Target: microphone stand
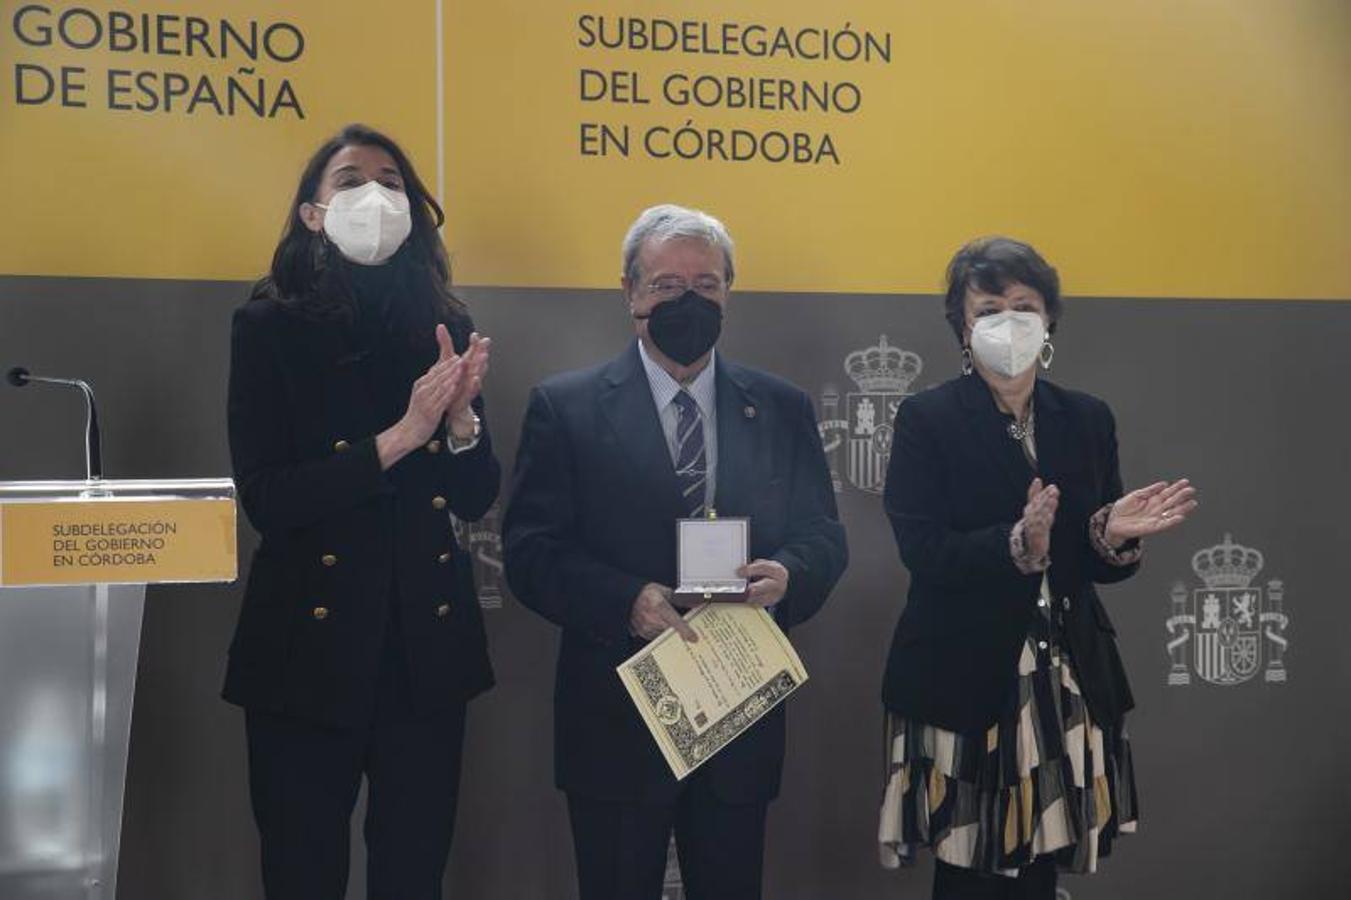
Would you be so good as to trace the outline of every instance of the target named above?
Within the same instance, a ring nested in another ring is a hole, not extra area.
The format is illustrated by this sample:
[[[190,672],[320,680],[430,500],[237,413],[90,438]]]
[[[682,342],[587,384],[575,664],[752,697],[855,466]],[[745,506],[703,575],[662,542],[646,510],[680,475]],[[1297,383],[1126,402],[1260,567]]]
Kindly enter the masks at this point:
[[[6,379],[12,386],[22,387],[34,382],[78,388],[84,398],[86,407],[85,446],[86,480],[92,484],[103,480],[103,468],[101,444],[101,435],[93,390],[85,380],[47,377],[33,375],[24,367],[14,367],[6,374]]]

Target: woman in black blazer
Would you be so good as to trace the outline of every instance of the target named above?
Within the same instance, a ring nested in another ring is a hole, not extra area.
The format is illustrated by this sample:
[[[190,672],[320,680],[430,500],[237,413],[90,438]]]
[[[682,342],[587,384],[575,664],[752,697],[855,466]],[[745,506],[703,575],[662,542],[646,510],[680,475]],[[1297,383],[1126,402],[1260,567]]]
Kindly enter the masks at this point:
[[[437,899],[454,823],[466,702],[493,683],[469,556],[456,545],[450,514],[469,521],[483,516],[497,496],[500,474],[483,419],[479,390],[488,365],[489,341],[476,334],[462,303],[448,291],[449,265],[436,229],[444,218],[400,148],[385,135],[351,125],[321,147],[305,169],[269,274],[234,316],[228,411],[232,460],[244,510],[260,534],[230,655],[223,697],[245,708],[251,799],[261,841],[263,879],[268,898],[338,900],[345,895],[351,814],[363,774],[369,785],[365,827],[369,897]]]
[[[945,313],[962,346],[963,376],[906,400],[897,413],[884,502],[912,586],[893,639],[884,679],[889,770],[879,832],[885,865],[900,865],[926,845],[936,854],[935,898],[1054,898],[1057,870],[1092,872],[1118,833],[1134,830],[1137,808],[1124,716],[1133,704],[1109,619],[1093,585],[1126,579],[1138,569],[1142,538],[1176,526],[1196,507],[1195,492],[1185,479],[1122,494],[1113,417],[1103,401],[1037,378],[1037,362],[1049,370],[1054,350],[1050,337],[1061,312],[1058,275],[1030,246],[1006,238],[978,240],[961,249],[949,265]]]

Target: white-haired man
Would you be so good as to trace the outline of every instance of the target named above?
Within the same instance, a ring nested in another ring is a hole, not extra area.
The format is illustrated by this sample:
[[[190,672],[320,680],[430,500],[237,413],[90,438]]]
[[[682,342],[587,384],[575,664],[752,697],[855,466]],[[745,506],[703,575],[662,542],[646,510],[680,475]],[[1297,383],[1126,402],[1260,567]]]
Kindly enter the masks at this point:
[[[779,378],[728,362],[715,351],[734,273],[732,242],[721,222],[700,211],[665,204],[643,211],[623,241],[622,293],[637,336],[618,358],[595,367],[552,377],[533,389],[525,418],[504,529],[506,577],[519,600],[562,628],[555,697],[556,784],[567,794],[582,900],[655,900],[660,897],[668,842],[674,829],[686,891],[691,900],[753,900],[760,896],[766,806],[778,793],[784,753],[784,711],[780,706],[682,782],[675,780],[616,676],[615,666],[668,627],[695,637],[671,602],[675,573],[675,521],[716,508],[720,515],[752,519],[749,603],[770,608],[784,629],[805,620],[818,611],[846,565],[847,552],[811,403],[803,392]]]

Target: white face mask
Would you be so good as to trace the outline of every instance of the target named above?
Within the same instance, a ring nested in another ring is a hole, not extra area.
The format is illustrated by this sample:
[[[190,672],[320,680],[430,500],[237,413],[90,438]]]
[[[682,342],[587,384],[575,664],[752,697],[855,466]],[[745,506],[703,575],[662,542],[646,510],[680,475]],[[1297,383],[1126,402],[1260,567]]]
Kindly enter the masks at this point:
[[[326,210],[323,226],[325,233],[345,257],[354,262],[365,265],[378,265],[389,259],[409,236],[412,227],[409,200],[405,194],[388,188],[374,181],[368,181],[360,186],[335,192],[327,205],[315,203],[316,207]]]
[[[973,355],[988,369],[1002,376],[1010,378],[1020,375],[1033,365],[1046,338],[1045,326],[1040,313],[1025,311],[1005,311],[977,319],[972,329],[971,348]]]

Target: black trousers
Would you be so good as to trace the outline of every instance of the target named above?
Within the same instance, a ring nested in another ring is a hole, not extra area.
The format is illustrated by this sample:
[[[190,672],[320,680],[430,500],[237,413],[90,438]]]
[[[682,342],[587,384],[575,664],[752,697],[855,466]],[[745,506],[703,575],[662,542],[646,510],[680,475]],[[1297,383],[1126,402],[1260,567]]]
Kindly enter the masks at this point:
[[[363,774],[369,783],[364,829],[367,854],[367,895],[370,900],[440,900],[442,877],[454,829],[465,718],[465,707],[433,716],[419,715],[413,710],[402,653],[390,652],[382,671],[375,715],[367,728],[335,729],[272,713],[246,710],[250,794],[260,836],[264,887],[267,900],[343,900],[348,879],[351,818]]]
[[[1044,856],[1038,858],[1033,864],[1022,869],[1017,878],[983,874],[935,860],[934,900],[1056,900],[1057,870],[1053,857]]]
[[[674,830],[685,894],[688,900],[760,900],[767,803],[727,804],[715,797],[698,771],[690,777],[673,805],[649,805],[604,801],[568,794],[568,801],[575,851],[581,900],[660,900],[670,838]]]

